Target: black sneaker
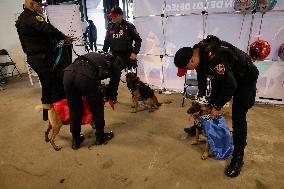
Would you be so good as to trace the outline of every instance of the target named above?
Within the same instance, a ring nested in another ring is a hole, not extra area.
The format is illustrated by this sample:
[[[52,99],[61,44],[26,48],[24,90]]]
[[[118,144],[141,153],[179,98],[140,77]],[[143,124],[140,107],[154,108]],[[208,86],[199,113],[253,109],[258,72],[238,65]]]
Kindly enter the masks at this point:
[[[227,168],[225,172],[225,174],[229,177],[236,177],[240,174],[242,166],[244,165],[243,158],[243,156],[236,156],[238,157],[233,157],[230,164]]]
[[[72,145],[72,149],[75,150],[79,149],[80,145],[85,139],[84,135],[82,134],[79,135],[81,136],[77,139],[74,139],[73,137]]]
[[[95,134],[96,136],[95,146],[96,145],[108,144],[106,143],[111,140],[114,136],[113,132],[111,131],[107,133],[97,133]]]
[[[196,134],[196,127],[194,126],[192,126],[188,128],[184,128],[184,130],[187,134],[191,136],[195,136]]]

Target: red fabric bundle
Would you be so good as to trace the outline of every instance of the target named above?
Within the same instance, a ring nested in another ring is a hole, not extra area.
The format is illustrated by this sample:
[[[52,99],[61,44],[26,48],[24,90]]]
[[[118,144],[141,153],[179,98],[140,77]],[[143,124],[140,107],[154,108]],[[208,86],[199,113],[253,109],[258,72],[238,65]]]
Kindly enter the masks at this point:
[[[55,110],[61,119],[61,120],[63,123],[64,124],[68,124],[70,123],[69,110],[67,99],[63,99],[63,100],[53,103],[53,106]],[[83,107],[83,113],[82,117],[81,122],[82,125],[91,123],[92,121],[92,116],[90,110],[89,104],[88,103],[84,97],[82,97]]]

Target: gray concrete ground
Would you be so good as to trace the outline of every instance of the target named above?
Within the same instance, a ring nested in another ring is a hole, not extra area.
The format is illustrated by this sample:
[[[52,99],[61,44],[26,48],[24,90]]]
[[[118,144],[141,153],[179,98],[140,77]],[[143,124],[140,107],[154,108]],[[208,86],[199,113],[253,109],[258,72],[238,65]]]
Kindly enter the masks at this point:
[[[283,106],[261,105],[254,106],[248,114],[248,145],[246,149],[245,165],[239,177],[232,179],[224,176],[223,172],[229,161],[221,161],[210,158],[206,160],[201,160],[201,154],[204,144],[196,146],[189,145],[192,139],[183,132],[183,128],[192,125],[186,119],[186,111],[189,105],[188,100],[185,107],[181,107],[182,94],[177,94],[168,95],[156,94],[161,101],[172,100],[173,103],[165,105],[155,112],[141,111],[137,113],[130,113],[130,100],[131,96],[127,89],[125,84],[121,83],[119,91],[119,101],[115,111],[106,106],[105,110],[106,128],[114,131],[115,137],[109,144],[97,147],[91,145],[94,141],[94,130],[88,125],[83,126],[82,131],[87,137],[78,151],[71,150],[71,137],[69,131],[69,126],[64,126],[57,138],[56,142],[63,147],[61,151],[54,151],[50,144],[44,142],[44,134],[47,124],[41,120],[41,114],[34,111],[35,105],[40,104],[40,88],[30,85],[26,76],[22,79],[10,79],[8,83],[3,86],[7,89],[0,92],[0,189],[7,189],[55,189],[60,188],[71,189],[75,188],[106,189],[123,189],[127,188],[140,189],[206,188],[254,189],[283,188],[284,167],[283,148],[284,141],[283,137],[284,123]],[[226,117],[230,126],[230,117]]]

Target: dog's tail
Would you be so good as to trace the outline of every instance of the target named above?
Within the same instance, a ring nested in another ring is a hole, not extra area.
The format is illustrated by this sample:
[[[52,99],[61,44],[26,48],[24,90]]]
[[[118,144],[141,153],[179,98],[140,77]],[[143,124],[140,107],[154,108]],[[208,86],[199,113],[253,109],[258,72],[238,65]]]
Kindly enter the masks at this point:
[[[172,103],[172,100],[166,100],[162,102],[159,102],[160,105],[159,106],[163,104],[168,104]]]
[[[163,104],[168,104],[172,103],[172,100],[165,100],[167,101],[159,102],[157,100],[157,105],[158,107],[162,105]]]
[[[40,104],[42,105],[37,105],[35,108],[36,111],[38,112],[44,109],[47,109],[48,110],[52,108],[52,105],[48,104]]]

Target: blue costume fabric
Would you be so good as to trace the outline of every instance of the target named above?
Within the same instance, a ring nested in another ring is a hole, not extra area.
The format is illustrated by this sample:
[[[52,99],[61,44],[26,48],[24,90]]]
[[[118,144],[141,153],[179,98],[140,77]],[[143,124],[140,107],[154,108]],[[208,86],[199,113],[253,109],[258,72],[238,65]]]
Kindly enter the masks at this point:
[[[224,160],[231,156],[231,155],[233,151],[233,141],[232,136],[228,127],[227,126],[225,119],[223,116],[219,115],[216,119],[212,120],[213,119],[204,119],[200,118],[201,124],[205,132],[205,134],[207,138],[209,146],[212,152],[218,160]]]

